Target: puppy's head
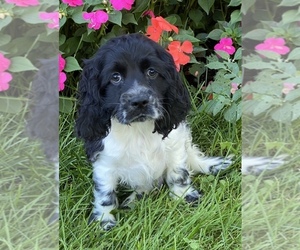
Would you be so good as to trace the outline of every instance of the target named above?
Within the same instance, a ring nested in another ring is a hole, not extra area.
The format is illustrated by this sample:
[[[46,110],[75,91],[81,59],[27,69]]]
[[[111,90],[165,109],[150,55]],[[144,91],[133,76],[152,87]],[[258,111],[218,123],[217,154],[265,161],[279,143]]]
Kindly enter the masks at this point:
[[[76,127],[78,136],[86,140],[95,140],[103,138],[108,134],[111,124],[111,118],[115,118],[120,123],[126,125],[135,122],[142,122],[150,119],[154,121],[154,130],[166,137],[171,130],[177,127],[179,123],[185,119],[190,106],[189,97],[186,89],[181,81],[172,57],[166,50],[156,43],[144,36],[139,34],[132,34],[118,37],[110,40],[98,50],[94,57],[86,61],[79,86],[79,104],[78,117],[76,123]]]

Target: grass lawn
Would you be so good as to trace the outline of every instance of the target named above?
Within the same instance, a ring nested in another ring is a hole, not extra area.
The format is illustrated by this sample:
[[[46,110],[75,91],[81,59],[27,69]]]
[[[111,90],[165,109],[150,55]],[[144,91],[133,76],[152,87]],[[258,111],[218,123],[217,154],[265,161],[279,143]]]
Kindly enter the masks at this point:
[[[194,140],[207,155],[225,155],[230,152],[237,156],[237,161],[226,173],[216,176],[199,175],[194,178],[194,185],[204,192],[205,196],[198,207],[192,207],[181,201],[172,200],[168,194],[168,189],[164,186],[161,191],[155,190],[147,197],[135,203],[133,209],[127,210],[117,209],[115,213],[119,223],[112,231],[104,232],[99,227],[99,223],[94,223],[88,226],[87,221],[92,209],[92,168],[86,159],[81,141],[75,139],[73,130],[74,122],[73,114],[61,114],[60,121],[60,221],[60,249],[171,249],[241,249],[241,179],[239,159],[241,149],[240,136],[241,123],[235,126],[231,125],[220,118],[213,118],[205,114],[194,112],[189,117]],[[125,194],[121,190],[118,195]]]
[[[45,160],[37,142],[28,139],[24,131],[24,119],[26,108],[22,114],[10,114],[0,113],[0,122],[1,126],[0,131],[0,198],[0,249],[7,250],[17,250],[32,249],[36,250],[45,249],[58,249],[58,223],[49,226],[48,221],[51,210],[51,201],[53,197],[54,183],[53,170]]]

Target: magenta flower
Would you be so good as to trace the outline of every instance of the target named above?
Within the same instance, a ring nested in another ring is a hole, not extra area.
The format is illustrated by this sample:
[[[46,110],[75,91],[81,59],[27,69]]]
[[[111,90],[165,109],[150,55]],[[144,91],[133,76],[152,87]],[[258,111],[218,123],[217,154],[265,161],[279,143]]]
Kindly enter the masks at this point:
[[[59,13],[57,12],[53,12],[49,13],[45,12],[40,12],[39,15],[40,19],[48,21],[49,19],[49,24],[47,26],[48,28],[53,29],[59,29]]]
[[[1,52],[0,55],[0,72],[2,72],[6,71],[9,67],[11,63],[11,61],[9,59],[5,58],[3,54]]]
[[[282,38],[266,38],[264,42],[255,46],[255,49],[258,50],[265,50],[274,52],[278,54],[283,55],[287,54],[290,50],[286,45],[285,47],[285,40]]]
[[[65,67],[66,62],[64,58],[63,58],[61,54],[59,54],[59,72],[61,72]]]
[[[97,11],[89,13],[85,12],[82,15],[84,20],[89,20],[88,28],[92,29],[97,30],[101,27],[102,24],[107,22],[109,18],[108,14],[105,12],[101,10],[97,10]]]
[[[129,10],[131,9],[134,2],[134,0],[110,0],[110,1],[112,5],[115,10],[120,10],[124,9]]]
[[[233,43],[231,38],[221,38],[219,42],[219,43],[214,46],[214,50],[218,51],[222,51],[228,53],[230,55],[232,55],[235,51],[235,47],[232,46]]]
[[[38,0],[4,0],[8,3],[11,3],[17,5],[15,6],[26,7],[31,6],[35,6],[40,4]]]
[[[83,0],[62,0],[62,2],[72,7],[80,6],[83,5]]]
[[[65,86],[65,84],[64,84],[67,78],[65,73],[63,72],[59,72],[59,91],[60,91],[64,90]]]
[[[6,72],[0,72],[0,92],[3,91],[7,90],[9,88],[9,84],[8,84],[12,79],[12,75],[10,73]]]
[[[287,94],[292,90],[296,89],[295,88],[295,84],[293,83],[283,83],[283,87],[284,86],[282,90],[282,93]]]
[[[230,91],[233,95],[236,91],[237,89],[238,91],[238,85],[240,84],[235,83],[231,83],[231,90]]]
[[[62,91],[64,89],[65,85],[66,84],[64,84],[67,78],[66,74],[63,72],[62,71],[64,70],[66,63],[65,59],[63,58],[61,54],[59,54],[59,84],[58,88],[59,86],[59,91]]]

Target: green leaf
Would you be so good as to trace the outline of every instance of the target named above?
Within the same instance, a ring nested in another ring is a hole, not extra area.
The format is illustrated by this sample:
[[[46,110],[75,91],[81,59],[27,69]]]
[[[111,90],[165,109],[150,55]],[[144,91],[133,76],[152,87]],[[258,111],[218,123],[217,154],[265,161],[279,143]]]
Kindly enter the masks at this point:
[[[282,24],[287,24],[292,23],[297,21],[295,20],[299,20],[299,15],[298,10],[289,10],[285,12],[282,15]]]
[[[213,110],[213,114],[214,116],[218,114],[223,108],[225,106],[225,102],[224,102],[221,100],[217,100],[216,104],[214,106]]]
[[[300,102],[299,102],[295,104],[294,103],[292,110],[292,121],[293,121],[299,118],[300,116]]]
[[[300,58],[300,48],[296,48],[292,50],[289,54],[287,58],[289,60],[299,60]]]
[[[236,10],[232,12],[230,16],[230,23],[233,24],[241,21],[241,15],[240,10]]]
[[[249,32],[244,35],[243,34],[243,39],[247,38],[249,39],[263,41],[261,40],[265,40],[265,39],[270,32],[269,30],[263,29],[256,29],[249,31]]]
[[[294,101],[296,99],[300,98],[300,88],[292,90],[285,96],[285,101]]]
[[[65,97],[60,97],[59,100],[59,111],[63,113],[71,113],[73,109],[74,105],[74,104],[73,100]]]
[[[299,5],[299,0],[282,0],[282,2],[278,5],[281,6],[294,6]]]
[[[257,104],[253,111],[253,115],[256,116],[266,111],[271,107],[272,107],[273,104],[270,102],[269,102],[262,100],[264,101],[257,101]]]
[[[245,16],[247,13],[247,12],[249,9],[250,8],[255,4],[256,0],[244,0],[241,5],[241,11]]]
[[[149,9],[151,1],[150,3],[150,1],[140,0],[136,0],[135,3],[135,8],[133,12],[134,13],[143,12],[147,9]]]
[[[39,16],[40,6],[36,6],[38,7],[23,8],[22,10],[22,14],[20,16],[21,19],[28,23],[33,24],[41,23],[45,23],[46,21],[41,19]]]
[[[228,6],[235,6],[233,7],[241,5],[242,1],[243,0],[231,0]]]
[[[205,66],[211,69],[226,69],[226,67],[223,63],[219,62],[213,62],[209,63]]]
[[[76,59],[76,58],[70,56],[65,59],[66,61],[66,67],[64,69],[65,72],[70,72],[78,70],[82,70],[82,69],[78,63]]]
[[[23,57],[20,57],[19,56],[11,58],[11,64],[9,70],[11,72],[20,72],[32,70],[37,70],[37,69],[27,58]]]
[[[224,32],[223,30],[219,29],[215,29],[213,30],[208,34],[207,38],[209,38],[213,40],[220,40],[221,36]]]
[[[121,22],[122,20],[122,12],[120,11],[114,11],[110,13],[109,14],[109,21],[116,24],[120,26],[122,26]]]
[[[209,14],[209,12],[215,1],[216,0],[198,0],[198,3],[201,8],[207,13],[208,16]]]
[[[81,7],[74,8],[74,11],[72,15],[72,20],[73,18],[74,22],[78,24],[87,23],[87,20],[83,19],[82,15],[83,13],[83,6],[79,6]]]
[[[274,69],[275,71],[275,67],[269,63],[263,62],[251,62],[241,65],[245,68],[250,69],[259,69],[257,70],[266,69]]]
[[[0,39],[0,46],[2,46],[9,43],[11,40],[11,36],[6,34],[1,34]]]
[[[197,9],[192,9],[191,11],[190,9],[189,16],[193,21],[197,26],[201,21],[203,17],[203,12],[202,14],[201,10]]]
[[[238,107],[236,103],[232,103],[232,105],[224,112],[224,116],[225,120],[227,120],[229,122],[233,123],[237,121],[237,115]]]
[[[284,105],[278,108],[274,111],[271,114],[272,119],[274,119],[276,121],[287,123],[291,122],[292,118],[292,113],[293,107],[291,103],[285,103]]]
[[[8,113],[12,113],[14,114],[19,113],[22,109],[23,111],[23,102],[20,100],[14,98],[6,97],[1,96],[0,99],[0,112]]]
[[[242,48],[238,48],[234,55],[234,58],[232,59],[237,60],[241,60],[242,58]]]
[[[194,37],[194,34],[192,30],[191,29],[187,30],[180,29],[179,32],[179,34],[174,35],[173,38],[174,40],[178,40],[182,42],[188,40],[192,42],[192,43],[195,42],[199,42],[200,40]]]
[[[6,26],[11,23],[12,19],[12,17],[10,16],[6,16],[5,18],[1,20],[0,25],[0,31]]]
[[[126,24],[132,23],[137,25],[138,24],[135,18],[134,14],[130,13],[125,13],[123,16],[122,20],[123,24],[128,25]]]

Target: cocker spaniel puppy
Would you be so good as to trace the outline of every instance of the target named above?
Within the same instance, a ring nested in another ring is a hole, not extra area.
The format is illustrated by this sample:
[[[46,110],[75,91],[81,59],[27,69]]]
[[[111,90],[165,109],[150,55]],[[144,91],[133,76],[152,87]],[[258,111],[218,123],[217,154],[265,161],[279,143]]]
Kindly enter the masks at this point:
[[[181,197],[190,203],[197,202],[201,195],[191,184],[191,171],[209,174],[215,174],[226,168],[232,163],[230,159],[224,159],[220,157],[205,157],[192,142],[190,130],[185,120],[190,107],[189,95],[177,72],[172,56],[162,47],[145,36],[140,34],[130,34],[111,39],[101,47],[94,57],[86,61],[79,85],[79,106],[76,124],[77,135],[84,140],[87,155],[93,166],[94,194],[94,207],[90,222],[94,220],[101,221],[101,226],[105,229],[109,229],[116,224],[116,220],[110,212],[119,205],[115,194],[118,183],[126,184],[135,190],[125,201],[123,205],[127,204],[143,194],[148,192],[158,183],[164,180],[170,188],[170,195],[175,198]]]

